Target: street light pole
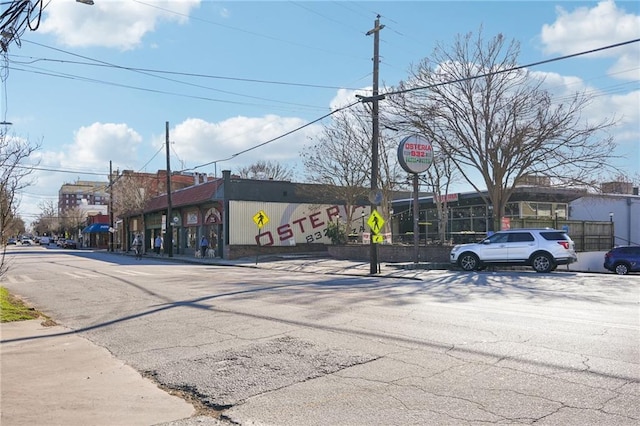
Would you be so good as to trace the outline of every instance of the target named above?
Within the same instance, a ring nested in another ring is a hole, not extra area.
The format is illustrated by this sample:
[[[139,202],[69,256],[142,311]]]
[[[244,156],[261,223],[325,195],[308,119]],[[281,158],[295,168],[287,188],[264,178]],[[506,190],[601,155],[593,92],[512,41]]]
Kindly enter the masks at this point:
[[[613,222],[614,217],[614,213],[612,212],[609,213],[610,224],[611,244],[611,248],[615,247],[615,241],[614,224],[614,220]]]
[[[110,223],[109,234],[109,243],[108,251],[113,253],[114,249],[114,228],[113,197],[113,180],[112,161],[110,160],[109,185],[109,219]]]

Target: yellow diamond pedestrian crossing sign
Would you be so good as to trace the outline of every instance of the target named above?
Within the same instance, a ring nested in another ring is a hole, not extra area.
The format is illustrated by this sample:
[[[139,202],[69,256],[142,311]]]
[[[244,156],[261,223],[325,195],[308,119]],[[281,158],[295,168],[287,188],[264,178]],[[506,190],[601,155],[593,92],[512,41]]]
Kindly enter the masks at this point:
[[[253,220],[259,228],[261,228],[269,222],[269,218],[263,210],[261,210],[253,216]]]
[[[375,210],[373,210],[367,221],[367,223],[371,229],[374,234],[378,234],[381,230],[385,222],[381,215]]]

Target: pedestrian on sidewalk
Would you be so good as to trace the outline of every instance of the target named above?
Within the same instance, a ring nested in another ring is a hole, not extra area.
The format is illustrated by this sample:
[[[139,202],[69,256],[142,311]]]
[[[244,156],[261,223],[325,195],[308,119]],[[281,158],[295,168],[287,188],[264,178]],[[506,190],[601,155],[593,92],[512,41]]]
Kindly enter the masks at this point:
[[[134,239],[132,244],[135,254],[135,259],[137,260],[141,260],[142,258],[142,236],[139,234],[137,234]]]
[[[162,244],[162,239],[160,235],[158,234],[155,239],[154,244],[154,249],[157,257],[158,255],[159,257]]]
[[[203,235],[200,241],[200,244],[201,258],[203,258],[203,260],[206,256],[206,252],[208,248],[209,244],[209,243],[206,237]]]

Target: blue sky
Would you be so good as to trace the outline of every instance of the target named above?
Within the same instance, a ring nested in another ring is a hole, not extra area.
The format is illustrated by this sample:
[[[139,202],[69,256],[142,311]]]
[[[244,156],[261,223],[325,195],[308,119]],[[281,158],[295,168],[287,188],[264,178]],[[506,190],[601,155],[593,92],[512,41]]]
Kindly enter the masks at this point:
[[[640,38],[640,2],[494,1],[380,1],[358,2],[334,1],[216,1],[96,0],[92,7],[69,0],[53,0],[47,5],[38,31],[24,31],[20,46],[11,44],[8,54],[8,74],[2,86],[2,120],[13,122],[8,134],[42,144],[30,161],[50,170],[33,172],[34,184],[23,191],[19,210],[27,223],[34,219],[43,200],[56,201],[61,184],[79,179],[105,180],[112,160],[114,169],[154,172],[167,167],[164,150],[165,122],[170,124],[172,170],[190,169],[205,163],[218,162],[197,170],[212,174],[247,166],[259,160],[275,160],[302,172],[300,153],[320,129],[320,123],[227,161],[218,161],[262,143],[327,114],[337,104],[355,100],[355,90],[371,89],[373,38],[366,36],[378,14],[385,27],[380,33],[380,80],[382,86],[393,86],[407,77],[410,66],[430,55],[436,42],[450,45],[458,33],[477,32],[481,25],[487,38],[500,33],[521,43],[520,63],[527,64],[633,39]],[[532,71],[547,74],[549,89],[560,92],[585,90],[597,96],[584,118],[597,120],[613,113],[621,122],[612,132],[618,144],[619,166],[638,183],[640,168],[640,42],[625,47],[536,67]]]

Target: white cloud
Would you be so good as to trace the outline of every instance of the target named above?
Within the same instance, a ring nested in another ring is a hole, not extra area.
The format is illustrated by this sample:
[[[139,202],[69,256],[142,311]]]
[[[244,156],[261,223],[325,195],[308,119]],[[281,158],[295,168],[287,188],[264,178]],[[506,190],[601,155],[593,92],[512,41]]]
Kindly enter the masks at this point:
[[[248,117],[240,116],[227,119],[218,123],[211,123],[198,118],[190,118],[177,125],[170,132],[170,139],[172,143],[172,150],[185,165],[185,168],[190,168],[214,161],[220,163],[203,167],[198,171],[211,172],[217,170],[218,174],[224,169],[237,170],[237,168],[247,166],[261,160],[276,161],[284,165],[289,165],[299,161],[299,155],[309,137],[319,132],[319,125],[312,125],[292,134],[254,149],[252,148],[269,141],[306,124],[305,120],[295,117],[282,117],[275,115],[268,115],[261,117]]]
[[[541,37],[545,53],[562,55],[575,53],[640,38],[640,15],[629,13],[618,7],[613,0],[600,1],[595,7],[579,7],[570,12],[559,6],[557,8],[557,20],[551,25],[546,24],[542,26]],[[606,57],[615,58],[616,62],[609,71],[617,77],[636,81],[640,76],[638,65],[640,61],[640,50],[635,42],[621,47],[610,49],[587,56],[601,58]]]
[[[368,87],[357,90],[343,89],[339,89],[335,97],[331,100],[330,105],[331,110],[333,111],[351,104],[356,101],[358,101],[356,95],[365,96],[371,96],[372,92],[372,87]]]
[[[65,146],[65,157],[61,165],[72,168],[86,170],[96,169],[101,170],[107,170],[109,160],[116,164],[136,164],[137,150],[142,141],[142,137],[134,130],[130,128],[125,124],[103,123],[94,123],[89,126],[80,128],[75,134],[73,144]]]
[[[54,34],[60,44],[77,47],[99,46],[129,50],[140,45],[145,34],[154,31],[159,21],[168,21],[177,22],[181,24],[187,21],[189,12],[200,5],[200,0],[188,0],[154,1],[147,4],[141,2],[127,1],[100,1],[96,0],[93,6],[84,5],[72,0],[57,0],[52,2],[45,8],[45,17],[39,30],[44,33]]]

